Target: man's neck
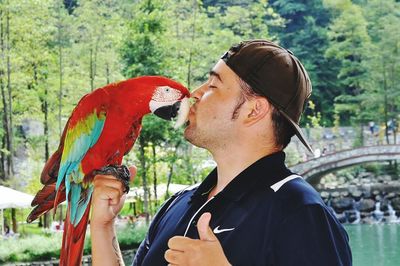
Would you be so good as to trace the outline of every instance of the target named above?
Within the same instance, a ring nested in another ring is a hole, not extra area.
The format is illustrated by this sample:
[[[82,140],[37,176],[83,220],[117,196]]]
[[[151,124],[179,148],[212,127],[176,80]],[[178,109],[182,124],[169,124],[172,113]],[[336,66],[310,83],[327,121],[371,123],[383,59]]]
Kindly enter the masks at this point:
[[[280,149],[263,147],[250,150],[241,149],[229,150],[225,150],[219,153],[212,153],[215,160],[217,164],[217,183],[210,193],[209,198],[216,195],[221,191],[238,175],[244,170],[261,158],[276,152]]]

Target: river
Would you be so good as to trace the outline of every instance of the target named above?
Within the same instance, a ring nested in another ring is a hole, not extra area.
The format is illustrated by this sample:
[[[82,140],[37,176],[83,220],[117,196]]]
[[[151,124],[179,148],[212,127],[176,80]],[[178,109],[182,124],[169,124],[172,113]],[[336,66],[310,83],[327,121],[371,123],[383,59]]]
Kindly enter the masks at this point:
[[[345,227],[348,233],[353,256],[353,266],[400,266],[400,224],[374,224],[370,225],[364,224],[357,224],[355,225],[346,225]]]

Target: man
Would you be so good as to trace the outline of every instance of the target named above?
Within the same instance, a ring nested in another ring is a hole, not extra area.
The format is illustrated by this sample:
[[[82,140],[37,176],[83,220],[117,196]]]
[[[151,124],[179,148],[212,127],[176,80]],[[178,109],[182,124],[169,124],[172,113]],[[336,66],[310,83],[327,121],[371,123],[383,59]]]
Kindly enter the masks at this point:
[[[263,40],[252,40],[235,45],[221,58],[210,72],[209,80],[192,93],[195,102],[190,111],[188,124],[185,130],[185,138],[195,145],[209,150],[218,165],[199,186],[178,193],[165,203],[153,220],[146,238],[138,249],[133,265],[344,265],[351,265],[351,253],[346,232],[325,205],[315,190],[299,176],[293,173],[284,165],[285,155],[283,151],[295,133],[311,152],[298,124],[302,111],[311,92],[311,83],[303,66],[291,52],[271,42]],[[95,264],[103,262],[100,258],[113,253],[113,219],[122,204],[122,187],[111,177],[100,177],[95,186],[93,215],[91,225],[92,239],[98,242],[93,248],[93,259]],[[114,265],[117,260],[114,254]],[[105,212],[107,217],[101,217]]]

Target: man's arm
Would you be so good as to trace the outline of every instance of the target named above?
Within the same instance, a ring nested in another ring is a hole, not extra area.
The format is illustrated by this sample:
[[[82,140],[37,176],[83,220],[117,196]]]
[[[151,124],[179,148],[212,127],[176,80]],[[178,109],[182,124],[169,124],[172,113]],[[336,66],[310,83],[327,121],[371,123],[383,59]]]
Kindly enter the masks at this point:
[[[126,195],[123,191],[124,187],[121,182],[112,176],[98,175],[94,178],[94,191],[92,197],[92,212],[90,224],[91,239],[92,245],[92,265],[124,265],[116,235],[114,224],[116,216],[122,208]],[[131,177],[135,176],[136,168],[130,167]]]
[[[113,223],[112,225],[108,226],[91,226],[92,255],[92,265],[124,265],[124,261],[123,261],[116,235]]]

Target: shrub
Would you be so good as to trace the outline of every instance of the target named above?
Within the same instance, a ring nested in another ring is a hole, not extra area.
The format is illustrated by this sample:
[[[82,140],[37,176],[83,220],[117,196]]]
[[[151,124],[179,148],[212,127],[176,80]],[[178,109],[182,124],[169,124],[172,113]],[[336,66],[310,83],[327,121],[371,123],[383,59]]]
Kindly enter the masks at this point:
[[[57,234],[45,235],[35,235],[24,238],[15,239],[13,238],[7,239],[0,241],[0,264],[22,261],[35,261],[48,260],[54,258],[59,258],[60,251],[62,240],[62,233],[55,233]],[[129,225],[117,230],[117,235],[121,250],[137,248],[144,238],[147,231],[147,226],[137,226]],[[88,234],[85,241],[84,254],[91,254],[91,249],[90,237]]]

